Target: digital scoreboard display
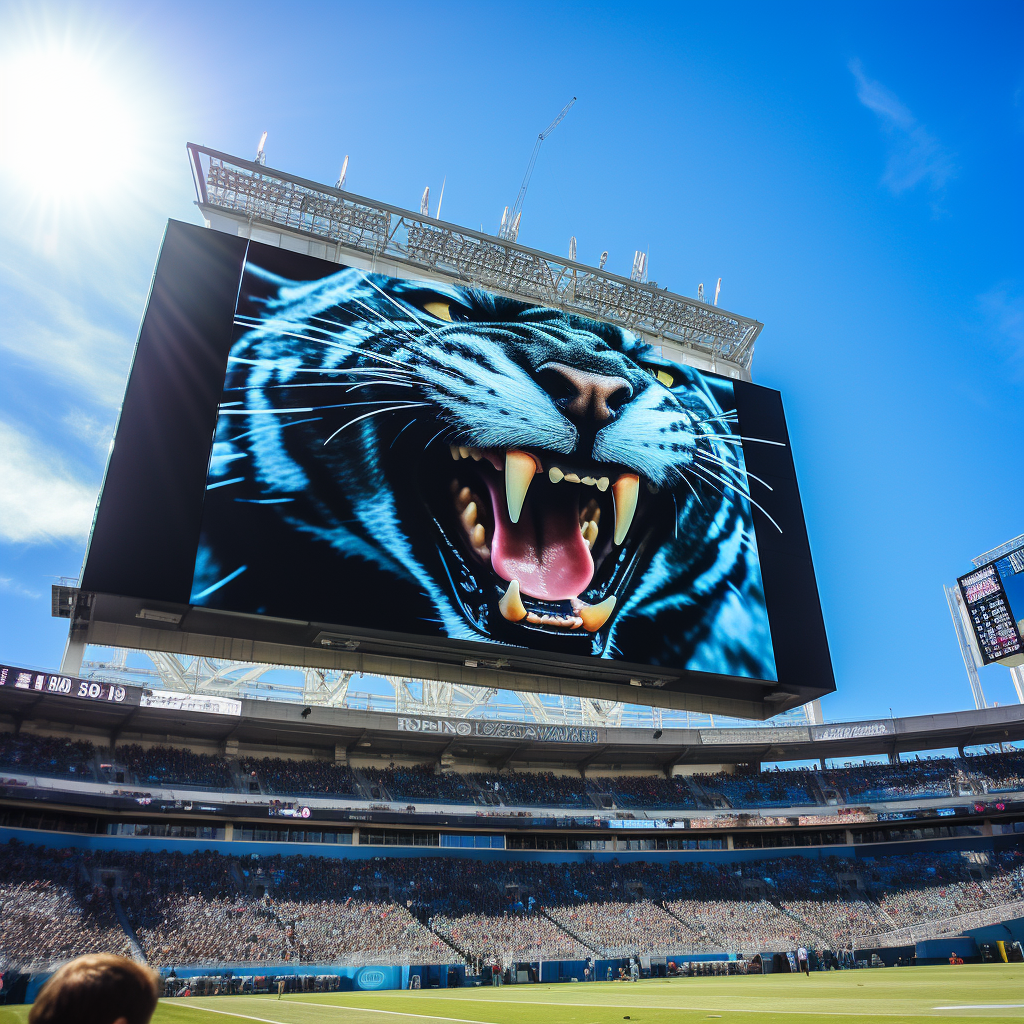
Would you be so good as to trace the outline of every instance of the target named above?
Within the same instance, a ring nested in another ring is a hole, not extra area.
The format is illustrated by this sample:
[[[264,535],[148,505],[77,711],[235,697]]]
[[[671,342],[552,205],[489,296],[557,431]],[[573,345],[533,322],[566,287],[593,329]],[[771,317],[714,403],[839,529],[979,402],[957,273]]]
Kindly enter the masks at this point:
[[[91,620],[118,619],[133,630],[129,647],[174,638],[174,650],[213,653],[198,635],[334,651],[365,672],[382,663],[359,662],[366,652],[407,657],[411,676],[422,663],[464,683],[482,665],[512,670],[516,689],[545,689],[538,676],[619,683],[618,699],[637,699],[636,687],[757,702],[776,689],[778,711],[835,689],[786,425],[778,392],[682,364],[620,325],[447,281],[368,270],[173,222],[168,229],[133,365],[84,571],[82,589],[96,596]],[[103,594],[138,600],[135,605],[104,600]],[[168,625],[153,624],[155,606]]]
[[[140,689],[113,683],[45,673],[8,666],[0,666],[0,688],[31,691],[39,693],[71,697],[92,701],[102,701],[115,704],[139,704]]]
[[[958,579],[958,583],[971,623],[984,664],[991,664],[1024,655],[1024,642],[1021,637],[1024,626],[1024,548],[1018,548]]]

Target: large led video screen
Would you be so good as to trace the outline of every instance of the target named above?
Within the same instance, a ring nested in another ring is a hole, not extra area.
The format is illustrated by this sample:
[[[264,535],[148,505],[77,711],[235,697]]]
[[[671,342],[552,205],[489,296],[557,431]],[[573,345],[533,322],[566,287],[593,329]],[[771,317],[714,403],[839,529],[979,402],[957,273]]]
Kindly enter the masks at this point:
[[[395,278],[342,266],[313,281],[287,259],[250,259],[245,264],[212,453],[190,604],[214,608],[409,632],[771,680],[776,673],[732,382],[660,358],[652,348],[620,328],[471,288]]]
[[[103,512],[116,498],[112,459],[83,586],[183,603],[194,609],[387,634],[489,655],[523,653],[559,666],[621,663],[624,677],[647,669],[665,685],[714,678],[834,689],[787,436],[776,392],[683,365],[623,327],[473,287],[330,262],[249,241],[229,256],[209,256],[223,272],[220,285],[202,284],[226,320],[204,350],[206,364],[222,353],[214,379],[204,363],[201,401],[193,395],[187,490],[196,498],[185,529],[175,524],[174,559],[148,579],[133,560],[134,590],[104,571]],[[174,348],[168,313],[151,302],[147,322],[158,315],[162,344]],[[172,224],[161,265],[173,235],[203,250],[204,240]],[[128,393],[144,374],[145,324]],[[145,429],[155,431],[157,392],[153,384]],[[115,452],[129,425],[123,412]],[[159,443],[174,446],[173,429]]]

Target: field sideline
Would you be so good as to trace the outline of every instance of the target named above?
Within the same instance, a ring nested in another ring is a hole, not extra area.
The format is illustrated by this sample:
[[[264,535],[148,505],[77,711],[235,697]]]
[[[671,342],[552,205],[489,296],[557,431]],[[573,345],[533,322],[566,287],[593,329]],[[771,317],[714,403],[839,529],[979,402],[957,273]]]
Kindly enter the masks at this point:
[[[815,1024],[859,1017],[890,1022],[933,1020],[1024,1020],[1024,964],[863,970],[812,974],[810,978],[788,975],[658,980],[630,983],[562,984],[369,993],[308,994],[288,996],[231,996],[162,1001],[152,1021],[156,1024],[412,1024],[417,1018],[427,1024],[533,1024],[622,1024],[688,1024],[715,1019],[734,1024]],[[0,1007],[0,1024],[25,1024],[29,1007]]]

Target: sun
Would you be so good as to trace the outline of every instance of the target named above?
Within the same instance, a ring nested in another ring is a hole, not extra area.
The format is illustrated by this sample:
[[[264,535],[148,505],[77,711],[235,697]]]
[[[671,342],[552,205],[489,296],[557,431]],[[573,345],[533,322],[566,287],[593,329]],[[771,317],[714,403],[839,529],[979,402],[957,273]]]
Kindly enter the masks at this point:
[[[111,69],[67,45],[53,44],[19,52],[0,54],[0,169],[21,189],[58,206],[107,196],[116,188],[130,166],[141,125],[140,111],[132,100],[127,82],[119,82]]]

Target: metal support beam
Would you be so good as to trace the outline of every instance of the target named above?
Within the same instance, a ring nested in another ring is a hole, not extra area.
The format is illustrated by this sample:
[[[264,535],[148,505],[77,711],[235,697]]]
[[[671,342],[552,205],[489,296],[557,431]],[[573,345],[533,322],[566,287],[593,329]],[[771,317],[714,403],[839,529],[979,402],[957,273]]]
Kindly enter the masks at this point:
[[[499,762],[496,762],[496,766],[499,772],[506,767],[524,750],[528,748],[529,743],[522,743],[513,748],[508,755]]]
[[[140,708],[134,706],[110,733],[110,748],[112,753],[119,739],[127,727],[132,721]]]
[[[609,745],[606,744],[599,747],[586,757],[576,762],[575,767],[583,778],[586,769],[609,749]]]

